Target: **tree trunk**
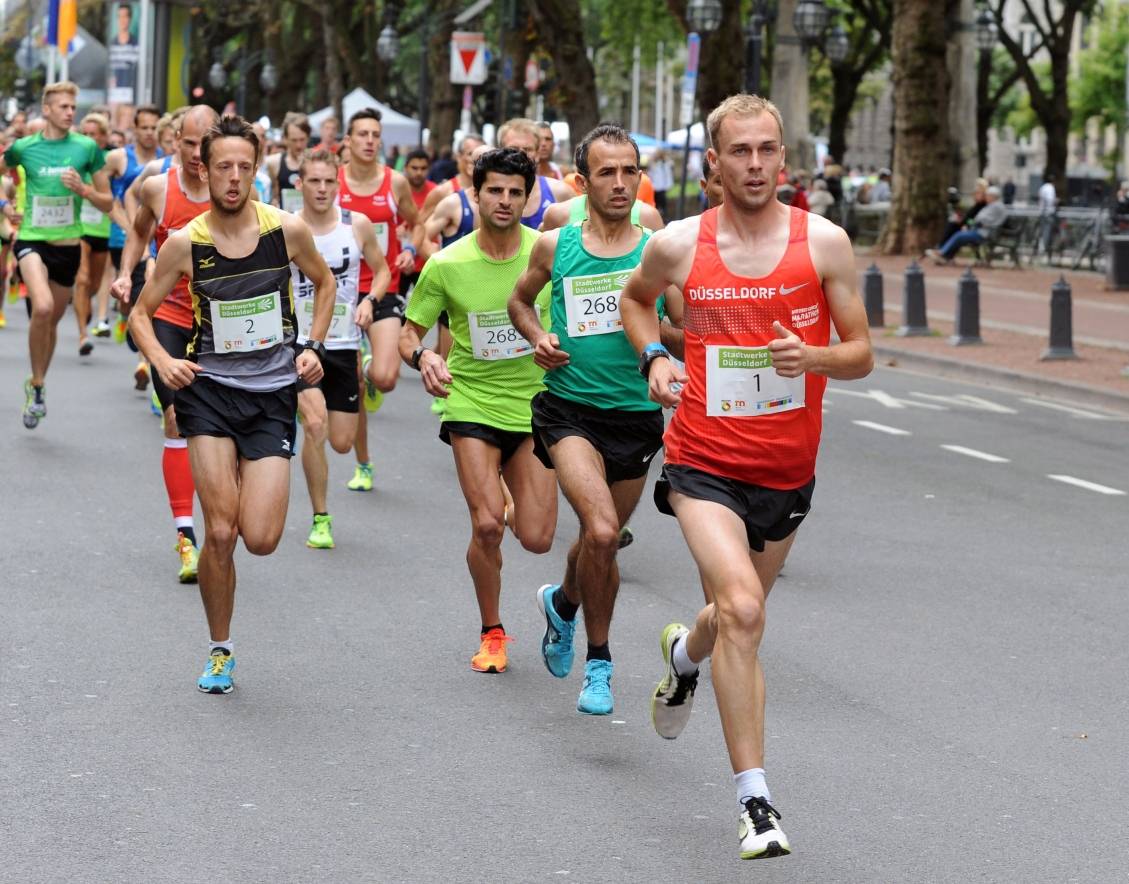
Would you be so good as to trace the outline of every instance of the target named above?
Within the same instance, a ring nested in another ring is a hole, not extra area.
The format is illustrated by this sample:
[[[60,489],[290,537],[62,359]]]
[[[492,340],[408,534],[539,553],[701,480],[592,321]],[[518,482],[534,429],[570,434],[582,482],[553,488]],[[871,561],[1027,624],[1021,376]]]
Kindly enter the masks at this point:
[[[454,31],[453,14],[463,5],[461,0],[444,0],[435,6],[435,11],[453,13],[444,17],[442,24],[430,33],[427,49],[429,78],[428,127],[430,131],[428,147],[434,149],[452,145],[453,135],[459,123],[463,87],[450,82],[450,48],[451,35]]]
[[[327,14],[321,16],[322,34],[322,44],[325,55],[325,85],[327,92],[328,102],[341,123],[341,131],[344,131],[345,121],[341,119],[343,112],[344,85],[338,51],[336,28],[331,15]]]
[[[892,56],[895,103],[895,142],[891,207],[881,245],[885,254],[918,254],[935,244],[945,219],[945,195],[949,170],[948,110],[949,80],[946,65],[946,22],[944,5],[931,0],[895,0],[893,10]]]
[[[855,68],[844,66],[832,66],[833,86],[832,107],[829,122],[829,138],[828,153],[841,163],[846,155],[847,147],[846,131],[850,122],[850,116],[854,108],[861,77]]]
[[[562,105],[570,130],[570,139],[574,145],[599,123],[598,97],[594,71],[587,55],[583,16],[581,12],[579,0],[532,0],[530,6],[539,30],[544,34],[553,34],[547,46],[553,60]],[[521,73],[515,71],[515,76],[521,78]]]
[[[1053,89],[1049,104],[1049,111],[1042,120],[1047,137],[1045,177],[1054,183],[1060,200],[1067,196],[1066,176],[1068,159],[1068,142],[1071,119],[1068,86],[1070,73],[1069,42],[1061,42],[1062,50],[1051,53],[1051,69]]]

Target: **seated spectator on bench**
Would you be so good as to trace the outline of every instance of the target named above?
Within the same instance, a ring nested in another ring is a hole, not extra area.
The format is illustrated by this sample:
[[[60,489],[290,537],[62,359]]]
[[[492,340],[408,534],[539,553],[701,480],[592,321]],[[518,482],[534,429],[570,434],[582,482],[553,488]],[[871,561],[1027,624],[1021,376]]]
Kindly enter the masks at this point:
[[[984,242],[990,235],[1006,221],[1008,213],[1006,206],[1000,201],[1001,191],[997,186],[987,187],[985,205],[978,212],[971,228],[954,233],[938,250],[931,249],[926,251],[926,256],[934,259],[935,264],[949,264],[961,247],[968,245],[978,245]]]

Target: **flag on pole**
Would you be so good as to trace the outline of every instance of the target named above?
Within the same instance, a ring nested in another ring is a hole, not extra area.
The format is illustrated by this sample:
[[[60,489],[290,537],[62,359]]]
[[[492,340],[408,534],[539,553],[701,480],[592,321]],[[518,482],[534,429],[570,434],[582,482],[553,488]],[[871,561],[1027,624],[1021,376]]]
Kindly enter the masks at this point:
[[[47,44],[57,46],[61,52],[66,53],[77,30],[77,0],[49,0],[48,15]]]

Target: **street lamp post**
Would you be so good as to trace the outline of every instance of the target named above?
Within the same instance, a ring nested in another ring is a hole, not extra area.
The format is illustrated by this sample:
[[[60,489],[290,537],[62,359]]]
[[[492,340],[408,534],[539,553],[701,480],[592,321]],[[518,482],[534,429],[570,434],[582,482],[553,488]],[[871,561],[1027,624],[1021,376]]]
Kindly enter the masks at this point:
[[[241,49],[236,69],[239,75],[239,83],[237,91],[237,107],[240,114],[246,117],[246,84],[248,71],[257,61],[264,60],[259,79],[260,90],[266,97],[266,114],[269,119],[269,98],[278,86],[279,78],[277,69],[273,62],[271,50],[263,50],[250,53]],[[215,60],[209,70],[208,77],[209,85],[218,92],[228,85],[227,71],[217,52]]]
[[[688,173],[688,167],[695,105],[697,100],[698,64],[700,52],[700,35],[709,35],[721,24],[722,8],[720,0],[691,0],[687,10],[687,21],[691,29],[688,42],[689,50],[687,75],[683,84],[684,91],[689,84],[689,102],[683,97],[682,122],[685,128],[685,136],[682,169],[682,185],[679,196],[678,209],[679,218],[684,217],[684,211]]]
[[[746,66],[745,91],[750,94],[760,95],[762,87],[762,76],[764,29],[776,18],[776,8],[771,0],[755,0],[746,32]]]

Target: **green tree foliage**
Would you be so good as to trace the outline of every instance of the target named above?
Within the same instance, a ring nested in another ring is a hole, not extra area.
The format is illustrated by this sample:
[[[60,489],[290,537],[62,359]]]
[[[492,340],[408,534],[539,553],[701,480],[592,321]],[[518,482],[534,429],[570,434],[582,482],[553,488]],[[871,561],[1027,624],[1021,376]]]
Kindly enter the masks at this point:
[[[1126,121],[1126,98],[1125,94],[1126,54],[1129,49],[1129,6],[1122,3],[1108,3],[1092,26],[1091,35],[1097,42],[1080,53],[1076,75],[1071,79],[1071,131],[1082,133],[1090,119],[1097,119],[1101,126],[1125,127]]]

